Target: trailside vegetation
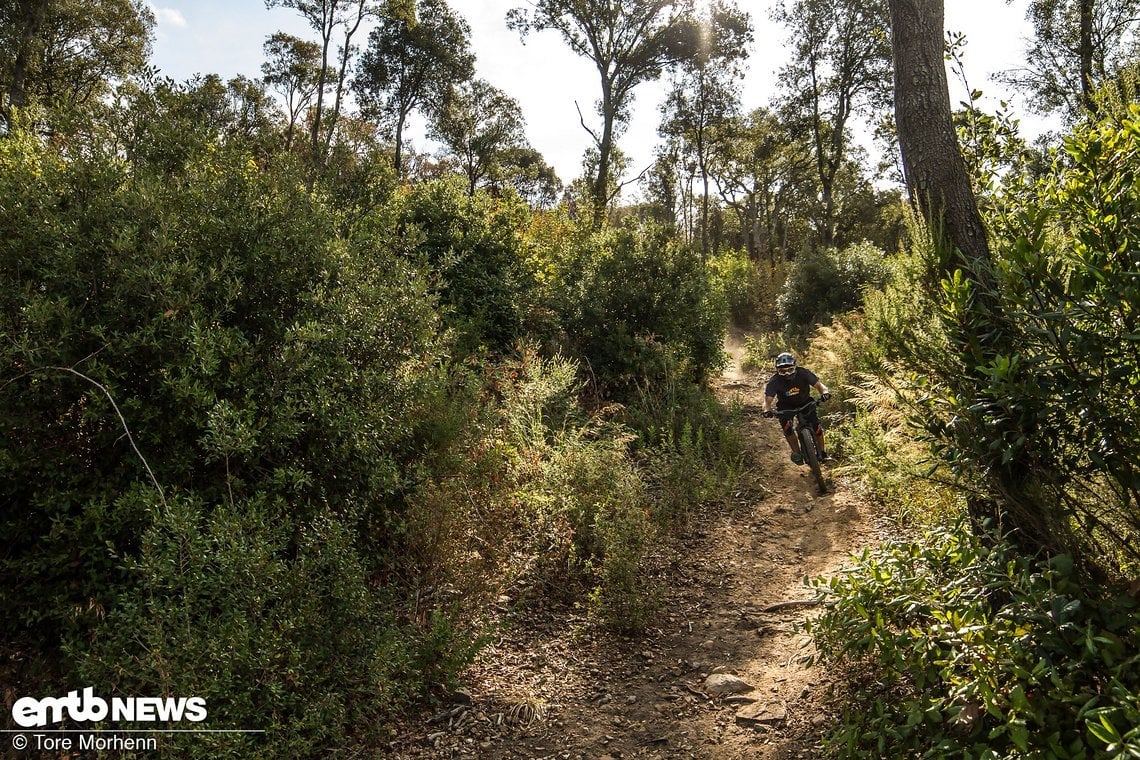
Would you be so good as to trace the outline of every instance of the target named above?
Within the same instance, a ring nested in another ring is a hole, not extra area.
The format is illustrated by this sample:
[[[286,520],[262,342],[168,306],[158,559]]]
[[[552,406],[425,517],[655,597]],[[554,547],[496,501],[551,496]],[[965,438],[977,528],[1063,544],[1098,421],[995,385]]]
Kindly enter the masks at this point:
[[[321,180],[309,193],[310,168],[304,158],[270,149],[264,135],[243,133],[222,104],[225,90],[162,83],[123,86],[116,114],[21,110],[0,140],[0,275],[7,284],[0,296],[0,519],[8,546],[0,562],[4,649],[20,664],[5,676],[30,693],[65,693],[68,684],[97,684],[105,696],[202,696],[216,725],[263,729],[266,734],[180,736],[170,741],[189,756],[313,755],[348,746],[381,747],[394,714],[453,681],[481,646],[496,599],[544,594],[587,605],[597,623],[632,631],[652,620],[655,599],[645,581],[655,538],[722,493],[740,458],[729,417],[704,383],[720,367],[725,304],[700,256],[662,229],[637,221],[598,231],[559,212],[534,211],[507,189],[494,196],[458,176],[398,186],[382,146],[359,157],[335,142]]]
[[[841,360],[856,377],[849,394],[855,408],[841,445],[911,537],[864,555],[850,573],[816,584],[827,609],[811,626],[821,659],[845,671],[847,689],[837,697],[851,702],[830,747],[841,756],[1130,757],[1138,754],[1136,653],[1140,640],[1137,605],[1138,451],[1134,390],[1140,370],[1135,313],[1140,231],[1133,221],[1140,192],[1135,169],[1140,143],[1140,107],[1116,101],[1117,105],[1075,127],[1042,175],[1010,170],[983,203],[993,262],[987,277],[977,277],[921,223],[912,222],[911,245],[894,257],[886,289],[867,294],[858,328],[858,351]],[[984,345],[984,331],[1001,331],[983,354],[960,350],[960,344]],[[978,503],[998,519],[978,524]],[[1000,312],[1000,321],[980,317],[979,306]]]

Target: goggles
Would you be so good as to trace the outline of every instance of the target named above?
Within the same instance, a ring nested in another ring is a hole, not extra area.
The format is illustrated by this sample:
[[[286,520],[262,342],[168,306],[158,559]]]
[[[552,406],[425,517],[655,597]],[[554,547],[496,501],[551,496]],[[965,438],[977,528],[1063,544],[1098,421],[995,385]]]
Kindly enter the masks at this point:
[[[797,368],[793,365],[789,366],[777,367],[777,373],[784,376],[789,376],[795,373],[796,369]]]

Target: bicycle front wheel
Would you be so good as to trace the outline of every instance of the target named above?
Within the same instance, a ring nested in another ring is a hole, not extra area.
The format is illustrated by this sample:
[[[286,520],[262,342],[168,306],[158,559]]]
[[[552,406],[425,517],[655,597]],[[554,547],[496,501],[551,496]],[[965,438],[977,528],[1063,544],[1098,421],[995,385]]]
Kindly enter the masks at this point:
[[[814,435],[810,427],[805,426],[800,428],[798,432],[802,454],[805,462],[809,467],[815,479],[821,494],[827,491],[826,484],[819,461],[818,451]]]

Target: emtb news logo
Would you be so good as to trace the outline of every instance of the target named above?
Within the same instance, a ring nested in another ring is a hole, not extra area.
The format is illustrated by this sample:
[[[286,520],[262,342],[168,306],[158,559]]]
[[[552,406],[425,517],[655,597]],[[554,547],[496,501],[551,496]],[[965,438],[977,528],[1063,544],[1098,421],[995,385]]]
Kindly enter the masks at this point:
[[[51,697],[38,699],[30,697],[19,698],[12,707],[12,718],[20,726],[26,728],[38,728],[63,721],[66,717],[78,723],[87,722],[97,722],[105,720],[131,722],[177,722],[182,721],[201,722],[207,718],[206,700],[200,697],[176,698],[143,697],[139,698],[113,698],[109,701],[95,695],[92,686],[79,691],[69,691],[66,697]]]

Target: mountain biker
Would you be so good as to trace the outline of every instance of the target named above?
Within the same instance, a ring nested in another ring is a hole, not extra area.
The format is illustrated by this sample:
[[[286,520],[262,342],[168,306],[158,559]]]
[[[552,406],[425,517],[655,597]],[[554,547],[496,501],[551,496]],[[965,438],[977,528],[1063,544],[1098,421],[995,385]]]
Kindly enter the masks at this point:
[[[798,367],[794,355],[786,351],[777,356],[775,362],[776,374],[771,377],[765,386],[764,417],[778,417],[791,453],[791,460],[797,465],[803,463],[799,442],[793,427],[793,415],[782,413],[805,405],[811,398],[810,389],[814,388],[820,395],[822,401],[827,401],[831,395],[827,388],[814,373],[803,367]],[[813,425],[818,443],[819,457],[821,461],[827,458],[823,443],[823,430],[814,407],[807,411],[809,423]]]

